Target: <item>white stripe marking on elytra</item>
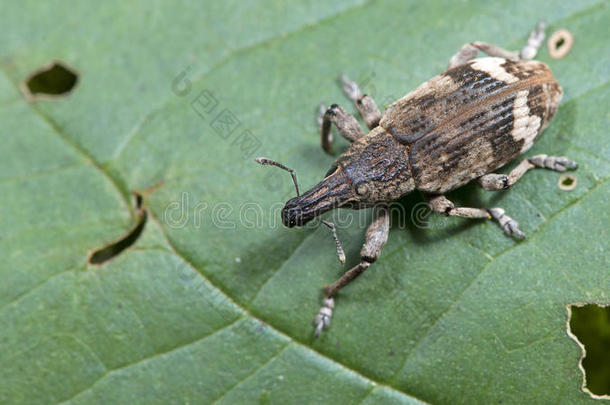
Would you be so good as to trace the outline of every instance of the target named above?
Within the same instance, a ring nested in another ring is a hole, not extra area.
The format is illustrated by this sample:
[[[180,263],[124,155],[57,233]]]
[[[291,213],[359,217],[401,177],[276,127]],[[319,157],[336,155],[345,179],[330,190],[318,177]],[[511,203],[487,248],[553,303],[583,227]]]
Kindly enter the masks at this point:
[[[486,58],[476,59],[471,65],[471,67],[476,70],[481,71],[486,73],[494,79],[508,83],[513,83],[518,81],[519,79],[515,76],[507,72],[501,65],[505,63],[507,59],[495,57],[484,57]]]
[[[541,118],[536,115],[530,115],[530,110],[527,104],[527,100],[529,92],[528,90],[523,90],[518,92],[513,105],[513,128],[511,132],[511,135],[516,141],[523,140],[524,143],[521,149],[521,153],[527,151],[533,144],[541,124]]]

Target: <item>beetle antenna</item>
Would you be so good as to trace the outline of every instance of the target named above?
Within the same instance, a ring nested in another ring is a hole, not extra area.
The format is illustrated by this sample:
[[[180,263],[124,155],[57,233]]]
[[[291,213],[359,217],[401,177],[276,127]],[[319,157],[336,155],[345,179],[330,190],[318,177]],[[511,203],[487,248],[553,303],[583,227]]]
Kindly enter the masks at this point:
[[[336,228],[334,224],[334,223],[323,220],[321,222],[325,225],[331,229],[333,238],[336,244],[337,254],[339,261],[343,264],[344,264],[346,259],[345,255],[344,250],[339,240],[336,232]]]
[[[260,157],[255,159],[256,162],[262,165],[269,165],[277,167],[289,172],[291,174],[292,178],[296,191],[296,196],[300,196],[299,188],[295,170],[291,169],[280,163],[263,157]]]

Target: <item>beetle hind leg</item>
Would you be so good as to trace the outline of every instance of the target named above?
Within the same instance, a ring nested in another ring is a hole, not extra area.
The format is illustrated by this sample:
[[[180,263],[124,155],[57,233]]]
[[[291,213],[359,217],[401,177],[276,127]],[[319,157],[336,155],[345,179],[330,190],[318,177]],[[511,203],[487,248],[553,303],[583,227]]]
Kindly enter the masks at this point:
[[[524,233],[520,230],[518,222],[508,216],[502,208],[493,208],[487,209],[467,207],[455,207],[454,203],[452,202],[443,195],[424,195],[427,201],[429,206],[433,211],[442,215],[476,219],[494,219],[508,236],[514,236],[520,239],[525,237]]]
[[[544,154],[539,154],[530,158],[526,158],[507,175],[491,173],[480,177],[477,181],[482,188],[493,191],[503,190],[507,189],[517,182],[526,172],[534,168],[544,168],[556,171],[563,172],[567,170],[576,169],[579,164],[565,157],[548,156]]]
[[[546,23],[542,20],[530,34],[527,42],[520,52],[514,51],[509,51],[491,44],[484,42],[474,42],[463,45],[461,49],[451,58],[447,70],[461,65],[477,57],[479,52],[483,52],[492,57],[499,57],[511,60],[529,60],[534,58],[544,39]]]

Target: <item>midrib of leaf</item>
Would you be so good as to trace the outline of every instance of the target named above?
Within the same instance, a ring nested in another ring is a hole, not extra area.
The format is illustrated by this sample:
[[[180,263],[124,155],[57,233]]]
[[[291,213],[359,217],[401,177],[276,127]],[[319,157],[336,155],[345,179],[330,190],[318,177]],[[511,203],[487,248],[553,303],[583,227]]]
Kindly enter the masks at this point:
[[[205,339],[213,336],[232,326],[236,323],[244,319],[244,317],[240,317],[226,325],[207,334],[198,337],[192,341],[180,345],[163,352],[154,353],[154,355],[142,358],[132,363],[128,363],[113,369],[106,368],[105,372],[88,386],[75,393],[69,398],[58,403],[59,405],[68,403],[77,397],[91,390],[99,382],[111,374],[133,366],[147,362],[164,355],[170,354]]]
[[[172,248],[172,253],[189,265],[194,270],[198,273],[214,288],[218,291],[232,304],[249,317],[267,325],[275,332],[282,336],[288,338],[291,342],[304,348],[327,360],[340,366],[346,370],[353,373],[364,380],[369,382],[374,385],[386,387],[402,395],[414,398],[420,401],[424,401],[399,389],[377,381],[372,378],[337,361],[300,342],[294,337],[287,333],[281,330],[264,320],[252,314],[249,310],[238,303],[226,292],[211,280],[202,270],[197,268],[190,259],[187,258],[184,253],[177,248],[167,233],[154,213],[150,213],[151,220],[155,221],[159,227],[163,236],[167,243]]]
[[[290,340],[288,343],[281,347],[279,351],[264,362],[253,370],[250,374],[246,375],[245,377],[238,381],[230,387],[223,393],[211,402],[210,405],[214,405],[224,398],[229,393],[235,389],[243,383],[273,362],[277,358],[293,343]]]

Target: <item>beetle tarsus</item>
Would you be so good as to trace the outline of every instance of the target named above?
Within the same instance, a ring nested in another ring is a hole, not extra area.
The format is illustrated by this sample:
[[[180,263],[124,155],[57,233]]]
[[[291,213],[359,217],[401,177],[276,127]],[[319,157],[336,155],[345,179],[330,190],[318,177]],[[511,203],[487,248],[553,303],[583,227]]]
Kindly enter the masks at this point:
[[[529,162],[536,167],[545,168],[561,172],[563,172],[570,169],[574,169],[578,168],[578,164],[574,161],[569,160],[568,158],[563,156],[559,157],[553,156],[548,156],[544,154],[540,154],[528,159]]]
[[[370,130],[378,126],[381,118],[381,113],[372,97],[362,93],[362,92],[356,83],[348,78],[344,75],[340,75],[340,79],[344,84],[343,89],[346,94],[353,102],[367,126]]]
[[[334,306],[334,298],[330,297],[330,298],[325,297],[323,300],[323,304],[315,318],[314,322],[315,328],[314,337],[318,338],[324,329],[329,327],[331,319]]]
[[[540,21],[537,25],[535,29],[530,33],[527,43],[523,48],[520,53],[520,57],[525,60],[529,60],[533,59],[536,55],[545,37],[546,21]]]
[[[427,201],[429,206],[433,211],[446,216],[455,216],[464,218],[479,219],[485,218],[494,220],[499,223],[504,232],[510,236],[515,236],[521,239],[525,238],[524,234],[519,228],[518,222],[506,215],[504,209],[500,208],[492,208],[488,209],[465,207],[455,207],[454,204],[443,195],[424,195]],[[487,177],[488,178],[491,183],[494,178]]]
[[[504,231],[506,235],[511,236],[515,236],[520,239],[524,239],[525,235],[519,228],[519,223],[507,215],[506,216],[504,209],[500,208],[492,208],[488,210],[488,211],[492,218],[498,222],[501,227]]]
[[[350,114],[338,104],[332,104],[327,110],[324,104],[320,104],[319,110],[316,121],[321,134],[321,145],[324,151],[332,154],[333,134],[331,130],[331,124],[334,124],[337,129],[339,134],[351,142],[353,142],[365,135],[355,117]],[[372,129],[378,126],[381,118],[381,114],[374,100],[369,96],[363,94],[357,84],[349,79],[344,74],[339,77],[343,84],[343,89],[346,94],[353,102],[363,119],[368,128]]]
[[[361,260],[360,263],[345,272],[340,278],[330,285],[325,287],[323,291],[325,298],[323,305],[315,319],[316,329],[315,334],[317,338],[323,329],[330,323],[330,319],[334,305],[334,301],[333,296],[340,290],[349,284],[367,269],[379,257],[388,237],[390,225],[390,219],[388,206],[384,204],[374,208],[374,218],[367,230],[364,243],[360,253]]]
[[[354,102],[358,102],[357,101],[364,96],[363,95],[357,84],[344,75],[340,75],[339,78],[343,84],[343,90],[348,97]]]

